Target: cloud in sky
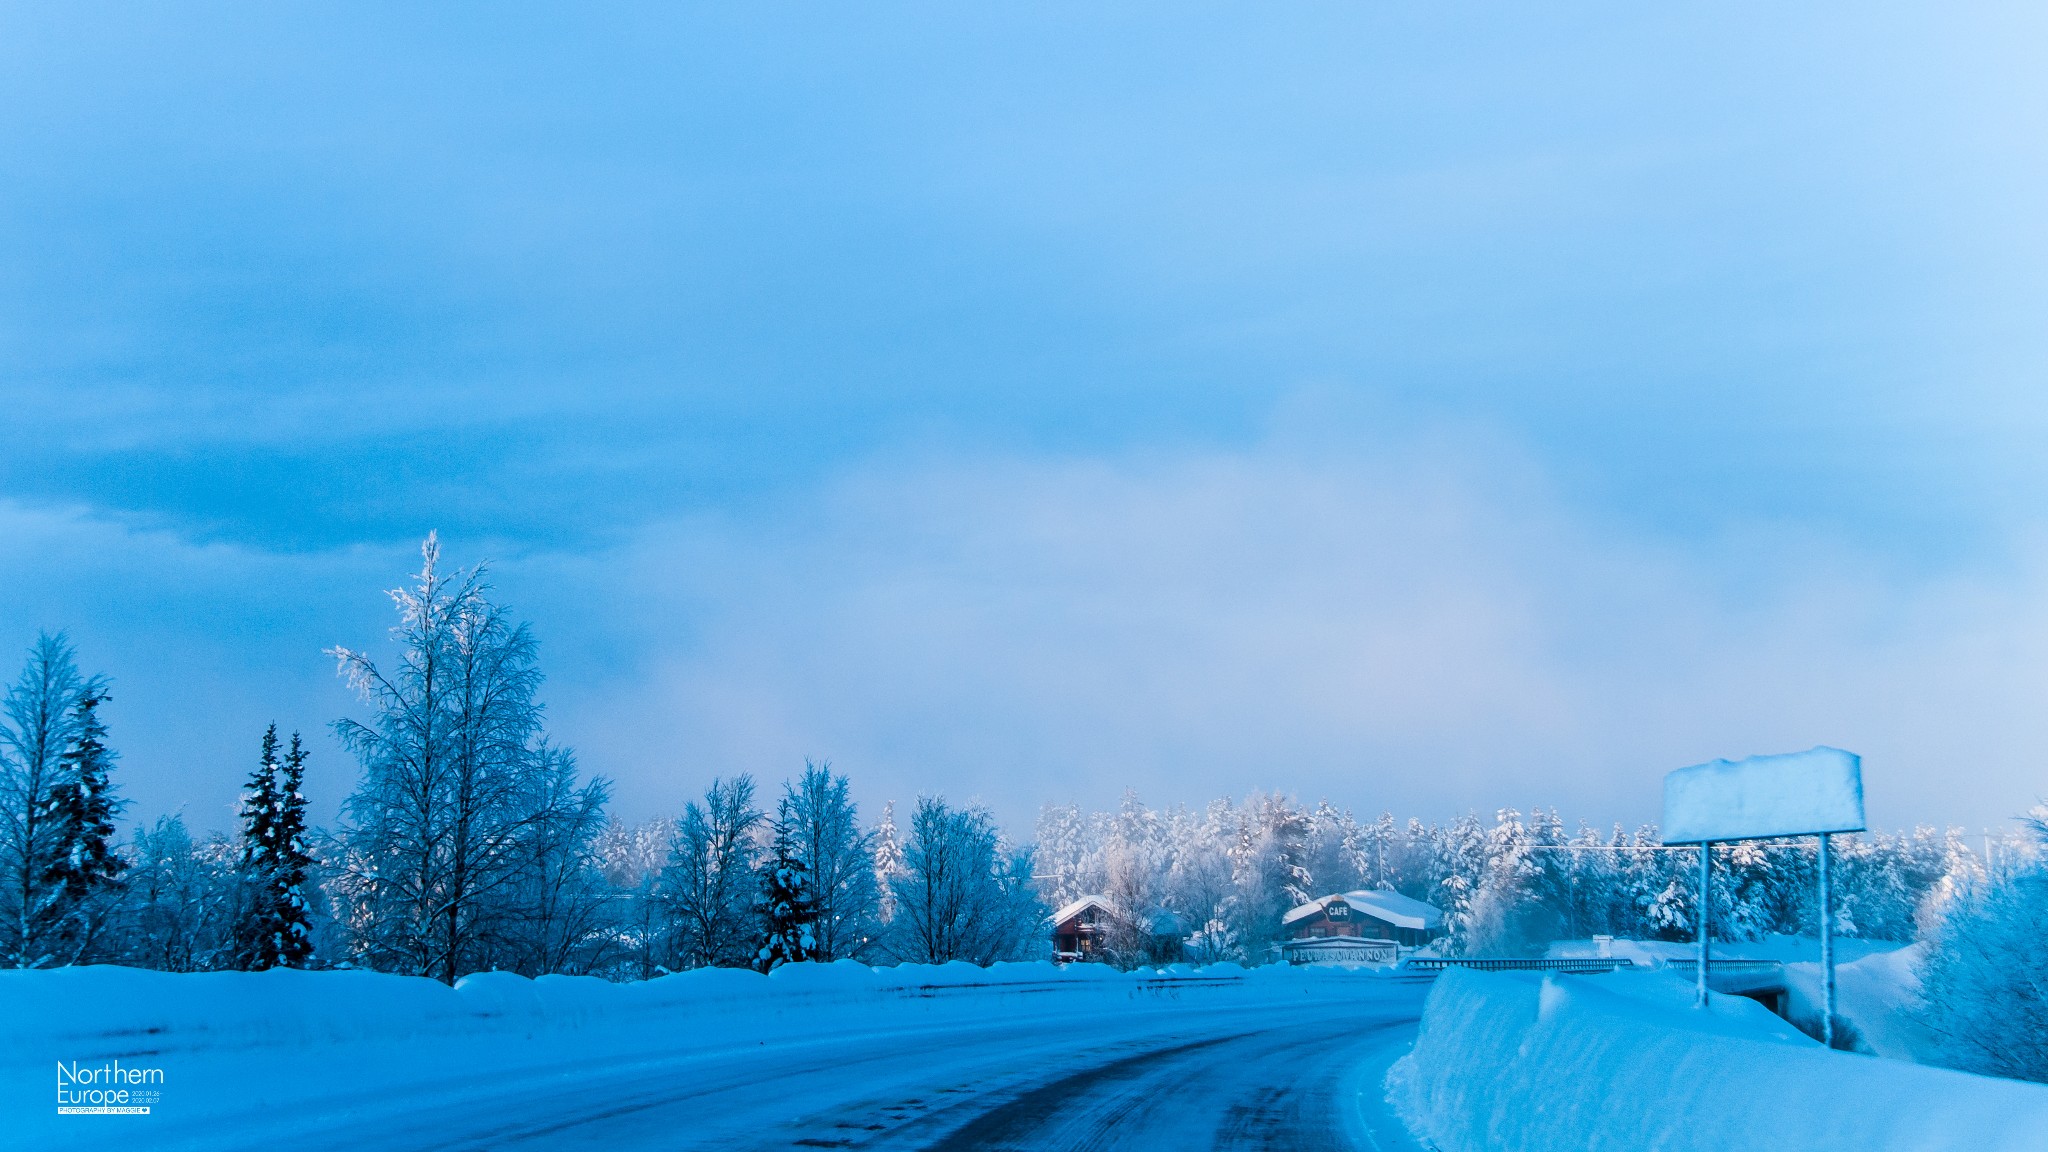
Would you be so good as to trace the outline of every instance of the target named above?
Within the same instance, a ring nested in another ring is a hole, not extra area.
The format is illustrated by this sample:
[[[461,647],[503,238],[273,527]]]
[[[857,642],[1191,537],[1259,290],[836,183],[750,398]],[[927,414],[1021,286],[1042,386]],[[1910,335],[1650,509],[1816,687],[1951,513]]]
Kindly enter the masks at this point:
[[[1405,813],[1552,802],[1597,819],[1654,820],[1662,771],[1710,757],[1831,743],[1866,752],[1877,819],[1988,822],[2029,803],[2040,785],[2030,756],[2044,732],[2030,703],[2048,668],[2040,567],[2003,582],[1883,577],[1852,551],[1759,532],[1686,548],[1647,543],[1571,512],[1526,459],[1503,464],[1500,444],[1439,438],[1379,452],[1334,457],[1270,442],[1246,452],[1093,460],[942,461],[849,474],[816,506],[773,526],[673,525],[654,530],[577,580],[542,562],[520,581],[622,589],[600,603],[646,605],[643,683],[604,696],[603,716],[641,715],[612,742],[583,703],[564,706],[606,762],[636,765],[621,799],[661,807],[717,764],[774,777],[805,756],[831,756],[882,795],[977,793],[1016,821],[1047,800],[1077,797],[1105,805],[1126,785],[1156,799],[1192,801],[1259,786]]]
[[[1041,799],[1137,786],[1161,801],[1269,785],[1409,812],[1552,800],[1590,815],[1643,818],[1641,774],[1702,757],[1834,739],[1872,754],[1873,809],[1891,819],[1991,820],[2028,802],[2040,616],[2048,255],[2048,87],[2035,58],[2044,16],[2031,6],[1306,4],[1280,12],[1185,4],[980,9],[907,1],[836,11],[630,3],[572,12],[502,5],[298,7],[227,3],[152,12],[84,3],[0,14],[0,432],[0,643],[64,624],[123,684],[115,705],[138,805],[218,824],[263,721],[315,728],[349,705],[317,652],[382,634],[382,600],[431,526],[463,557],[488,556],[545,641],[557,722],[636,813],[670,809],[712,773],[832,755],[877,795],[978,792],[1016,823]]]
[[[1177,442],[1241,448],[1273,405],[1306,382],[1332,382],[1438,418],[1498,420],[1549,458],[1573,491],[1669,531],[1745,518],[1816,517],[1906,550],[1974,541],[1982,513],[2048,487],[2030,444],[2048,425],[2038,387],[2048,348],[2029,305],[2048,285],[2048,242],[2035,207],[2048,165],[2036,11],[2023,6],[1777,8],[1314,4],[1284,14],[1188,4],[973,12],[915,2],[828,13],[631,4],[573,13],[492,5],[305,10],[232,3],[150,14],[84,4],[0,15],[0,144],[15,160],[0,211],[0,489],[22,500],[106,507],[187,531],[296,549],[403,538],[421,523],[545,543],[598,538],[665,515],[801,484],[904,440],[1084,454]]]
[[[849,468],[813,498],[750,514],[662,521],[604,550],[513,554],[495,564],[499,592],[538,625],[556,731],[617,784],[622,816],[674,811],[714,775],[743,771],[776,780],[812,756],[851,771],[869,801],[933,792],[983,799],[1020,830],[1044,801],[1110,802],[1127,785],[1162,803],[1270,788],[1405,814],[1545,803],[1602,821],[1655,819],[1660,773],[1700,759],[1833,742],[1866,753],[1874,819],[1989,824],[2034,800],[2042,722],[2031,702],[2048,672],[2048,569],[2034,562],[2000,580],[1883,575],[1852,550],[1761,532],[1685,547],[1649,542],[1571,510],[1529,457],[1486,435],[1304,443],[1282,432],[1247,451],[1056,459],[935,456]],[[251,738],[270,717],[312,730],[351,706],[319,650],[336,642],[376,645],[391,620],[380,595],[414,560],[401,548],[280,556],[14,511],[10,534],[62,568],[62,581],[14,569],[8,587],[44,587],[38,615],[92,620],[79,637],[87,656],[116,673],[129,788],[144,813],[184,806],[198,823],[223,823]],[[318,800],[331,811],[353,771],[325,741]],[[451,559],[476,560],[477,545],[455,540]]]

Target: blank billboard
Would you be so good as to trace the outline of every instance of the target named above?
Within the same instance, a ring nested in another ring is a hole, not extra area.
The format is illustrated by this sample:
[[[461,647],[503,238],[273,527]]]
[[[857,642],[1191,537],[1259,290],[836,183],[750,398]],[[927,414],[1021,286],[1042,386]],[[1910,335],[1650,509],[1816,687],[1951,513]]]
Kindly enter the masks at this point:
[[[1859,756],[1838,749],[1818,747],[1804,752],[1750,757],[1739,761],[1719,760],[1673,771],[1665,777],[1663,839],[1668,845],[1863,830],[1865,826]]]

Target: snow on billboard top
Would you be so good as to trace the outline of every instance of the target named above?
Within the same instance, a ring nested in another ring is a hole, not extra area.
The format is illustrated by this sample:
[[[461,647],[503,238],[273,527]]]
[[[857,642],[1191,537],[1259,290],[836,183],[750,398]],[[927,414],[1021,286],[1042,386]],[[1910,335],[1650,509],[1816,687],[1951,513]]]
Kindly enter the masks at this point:
[[[1798,753],[1756,756],[1737,761],[1719,760],[1674,771],[1665,777],[1663,839],[1668,845],[1863,830],[1865,826],[1859,756],[1825,746]]]

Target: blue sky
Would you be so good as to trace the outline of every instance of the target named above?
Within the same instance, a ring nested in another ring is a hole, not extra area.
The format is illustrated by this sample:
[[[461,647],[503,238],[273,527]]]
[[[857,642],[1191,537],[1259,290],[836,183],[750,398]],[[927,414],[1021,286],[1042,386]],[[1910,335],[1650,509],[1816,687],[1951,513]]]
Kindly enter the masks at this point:
[[[1552,4],[1040,5],[994,10],[892,3],[845,10],[684,6],[0,6],[0,522],[0,643],[63,626],[118,683],[112,715],[135,808],[218,826],[263,722],[315,729],[351,707],[321,649],[374,643],[388,622],[381,601],[431,527],[459,560],[485,559],[544,642],[556,728],[636,817],[673,809],[717,773],[776,775],[829,756],[872,802],[930,791],[982,798],[1020,830],[1045,799],[1107,803],[1126,783],[1163,802],[1268,786],[1406,814],[1550,802],[1599,820],[1652,818],[1661,771],[1708,757],[1839,742],[1869,756],[1873,816],[1885,822],[1997,822],[2039,796],[2048,617],[2042,534],[2048,91],[2035,52],[2048,19],[2025,6]],[[327,744],[321,802],[345,794],[351,770]]]

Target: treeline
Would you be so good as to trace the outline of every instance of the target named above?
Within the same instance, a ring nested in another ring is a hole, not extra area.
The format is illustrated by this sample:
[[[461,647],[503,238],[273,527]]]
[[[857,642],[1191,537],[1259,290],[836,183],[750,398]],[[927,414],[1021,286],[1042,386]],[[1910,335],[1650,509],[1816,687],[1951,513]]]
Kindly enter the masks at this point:
[[[1037,825],[1037,853],[1047,901],[1056,905],[1086,894],[1100,894],[1130,913],[1112,934],[1112,954],[1120,961],[1144,964],[1159,954],[1150,926],[1162,911],[1188,930],[1184,948],[1193,959],[1256,963],[1269,956],[1287,910],[1314,897],[1360,889],[1389,889],[1435,905],[1446,913],[1446,951],[1509,955],[1539,952],[1549,941],[1601,935],[1682,941],[1696,936],[1698,889],[1696,849],[1666,849],[1654,827],[1568,830],[1555,810],[1500,810],[1490,823],[1471,813],[1445,824],[1397,821],[1389,813],[1368,824],[1325,801],[1310,808],[1273,794],[1191,808],[1150,809],[1128,792],[1117,811],[1089,814],[1073,806],[1047,806]],[[1959,831],[1920,828],[1910,833],[1834,837],[1836,928],[1845,935],[1904,942],[1941,916],[1951,897],[1983,878],[1985,868]],[[1715,849],[1712,874],[1715,936],[1724,941],[1756,940],[1772,934],[1812,935],[1818,927],[1815,842],[1809,839],[1744,843]],[[2016,860],[2027,848],[2014,839],[2007,850]]]
[[[844,776],[812,764],[765,804],[747,776],[718,781],[677,818],[628,829],[607,820],[608,782],[581,778],[573,753],[546,736],[536,641],[491,597],[482,567],[446,573],[430,536],[417,577],[397,592],[396,658],[384,663],[351,648],[332,651],[369,713],[334,725],[360,774],[335,829],[309,829],[301,790],[308,754],[297,733],[281,748],[274,727],[263,736],[244,790],[238,835],[196,839],[176,815],[145,824],[117,845],[114,824],[124,808],[109,773],[114,760],[95,710],[108,698],[105,678],[83,676],[63,636],[41,636],[5,702],[0,755],[0,962],[19,968],[106,961],[177,971],[349,965],[453,980],[483,969],[642,978],[687,968],[838,960],[990,963],[1045,954],[1030,848],[1008,844],[987,811],[921,797],[899,835],[892,808],[865,826]]]
[[[445,572],[430,536],[420,572],[398,592],[393,659],[337,647],[332,653],[366,710],[334,726],[358,780],[333,829],[309,828],[302,791],[309,753],[299,735],[255,739],[236,834],[195,838],[175,815],[142,824],[118,844],[114,757],[98,714],[109,683],[81,673],[63,636],[39,638],[0,716],[0,962],[14,967],[109,961],[172,970],[350,965],[452,980],[483,969],[641,979],[688,968],[837,960],[987,963],[1049,955],[1048,911],[1089,894],[1126,911],[1108,943],[1116,963],[1269,961],[1287,910],[1317,896],[1363,888],[1391,888],[1445,910],[1449,951],[1525,954],[1561,937],[1690,938],[1698,905],[1694,854],[1663,849],[1654,827],[1568,830],[1553,809],[1398,824],[1390,814],[1364,824],[1328,801],[1308,807],[1274,794],[1155,811],[1130,794],[1114,812],[1047,806],[1031,846],[1007,842],[987,811],[922,797],[900,826],[893,806],[864,820],[845,776],[813,764],[765,796],[747,776],[719,780],[676,816],[629,827],[607,818],[608,782],[582,778],[573,753],[547,736],[536,640],[491,594],[482,568]],[[1846,934],[1901,941],[1940,929],[1951,941],[2009,911],[2032,868],[2031,842],[2009,839],[1995,877],[1958,834],[1923,828],[1908,834],[1837,837],[1837,927]],[[1744,844],[1716,851],[1713,878],[1718,935],[1732,941],[1815,930],[1813,845],[1797,841]]]

